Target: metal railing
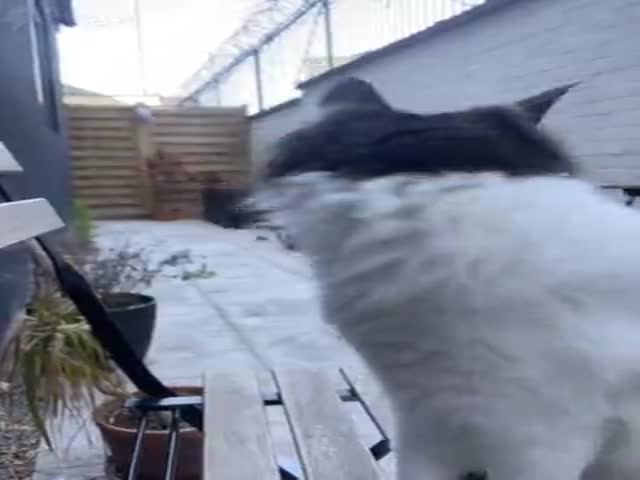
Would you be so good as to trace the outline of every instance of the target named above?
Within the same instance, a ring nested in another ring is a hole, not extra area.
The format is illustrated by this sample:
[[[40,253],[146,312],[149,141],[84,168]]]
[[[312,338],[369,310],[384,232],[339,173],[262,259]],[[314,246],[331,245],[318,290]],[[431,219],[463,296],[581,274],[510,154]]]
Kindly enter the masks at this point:
[[[268,2],[270,6],[257,11],[234,36],[212,53],[209,59],[182,87],[183,102],[206,105],[247,105],[250,114],[270,108],[298,96],[297,84],[342,64],[350,62],[361,55],[407,37],[445,19],[452,17],[481,4],[485,0],[281,0]],[[273,22],[271,28],[264,28],[269,21]],[[258,26],[251,27],[255,21]]]

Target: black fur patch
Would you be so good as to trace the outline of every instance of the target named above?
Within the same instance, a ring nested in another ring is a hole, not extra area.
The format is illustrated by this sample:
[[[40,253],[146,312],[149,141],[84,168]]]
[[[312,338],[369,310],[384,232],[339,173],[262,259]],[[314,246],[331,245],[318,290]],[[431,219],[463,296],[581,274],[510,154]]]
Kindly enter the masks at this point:
[[[402,173],[501,172],[512,175],[526,175],[576,173],[573,164],[561,146],[537,127],[538,123],[557,100],[565,94],[573,85],[556,88],[518,102],[511,107],[501,106],[480,107],[462,111],[424,115],[392,109],[371,85],[361,80],[350,78],[338,84],[321,99],[320,106],[326,108],[322,118],[314,124],[286,135],[276,144],[276,153],[268,164],[265,174],[266,179],[313,171],[327,171],[350,177],[363,178]]]

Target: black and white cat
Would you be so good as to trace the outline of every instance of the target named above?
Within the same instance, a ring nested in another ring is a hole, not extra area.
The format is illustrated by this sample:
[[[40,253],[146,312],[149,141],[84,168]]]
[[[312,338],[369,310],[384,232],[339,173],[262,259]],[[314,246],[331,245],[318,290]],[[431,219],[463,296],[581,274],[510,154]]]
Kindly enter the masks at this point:
[[[423,115],[395,110],[366,82],[349,78],[332,89],[321,102],[324,112],[316,123],[283,137],[257,188],[258,201],[284,217],[300,248],[311,257],[322,292],[324,315],[366,360],[389,393],[396,422],[399,480],[454,480],[473,472],[484,472],[490,480],[623,480],[640,479],[640,273],[640,218],[637,212],[607,199],[594,187],[576,178],[574,167],[563,147],[536,125],[570,86],[553,89],[510,106],[481,107],[457,112]]]

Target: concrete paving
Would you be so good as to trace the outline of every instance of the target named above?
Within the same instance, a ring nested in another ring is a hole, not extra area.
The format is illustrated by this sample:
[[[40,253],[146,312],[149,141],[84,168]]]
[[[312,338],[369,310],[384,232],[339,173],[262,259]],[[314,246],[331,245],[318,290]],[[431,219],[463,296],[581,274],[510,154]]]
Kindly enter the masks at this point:
[[[187,280],[170,278],[171,269],[156,281],[150,291],[158,300],[158,320],[151,349],[147,358],[149,367],[164,381],[171,384],[201,384],[204,371],[232,366],[247,366],[257,372],[262,385],[269,385],[268,369],[281,367],[325,368],[337,378],[337,367],[345,367],[360,372],[366,370],[359,359],[335,332],[321,321],[317,293],[307,262],[301,255],[284,250],[273,238],[263,232],[240,230],[226,230],[200,221],[153,222],[148,221],[100,222],[97,233],[98,243],[105,247],[121,245],[125,241],[147,248],[159,257],[187,249],[196,263],[183,268],[193,270],[203,264],[216,274],[212,277]],[[91,421],[85,418],[74,422],[66,421],[59,436],[70,448],[62,448],[56,457],[45,450],[39,456],[36,479],[41,480],[53,479],[80,480],[103,478],[104,450]],[[284,462],[294,462],[293,446],[289,443],[283,415],[274,410],[271,416],[274,440],[280,459]],[[360,412],[353,412],[365,441],[376,440],[375,432],[365,424]],[[390,462],[385,462],[382,470],[390,475]],[[75,434],[73,442],[68,441]]]

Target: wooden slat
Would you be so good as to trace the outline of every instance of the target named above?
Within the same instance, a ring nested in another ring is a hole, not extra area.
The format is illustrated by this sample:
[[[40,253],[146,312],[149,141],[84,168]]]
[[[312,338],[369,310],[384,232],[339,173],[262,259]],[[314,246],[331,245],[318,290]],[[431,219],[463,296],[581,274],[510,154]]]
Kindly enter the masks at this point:
[[[97,188],[97,189],[113,187],[118,187],[125,188],[123,187],[137,188],[139,184],[139,180],[137,177],[133,176],[129,178],[118,177],[114,178],[109,177],[105,178],[96,176],[85,177],[82,176],[73,178],[73,184],[74,188],[82,189],[85,188]]]
[[[92,148],[81,148],[73,145],[72,158],[79,158],[77,159],[86,158],[129,158],[135,161],[136,157],[136,154],[134,150],[129,148],[123,149],[108,149],[108,150]]]
[[[386,395],[377,381],[368,373],[349,370],[340,370],[347,383],[354,388],[360,397],[365,408],[371,415],[387,437],[392,436],[394,424],[389,402]]]
[[[252,373],[244,371],[209,373],[205,381],[204,436],[204,473],[203,480],[279,480],[279,477],[267,429],[267,421],[256,379]]]
[[[74,195],[85,198],[109,199],[113,197],[122,197],[126,196],[130,198],[136,198],[139,193],[136,186],[108,186],[108,187],[92,185],[91,184],[82,186],[74,185]]]
[[[74,138],[73,141],[74,148],[91,148],[105,150],[109,150],[113,149],[117,150],[126,149],[135,149],[135,144],[133,138],[121,139],[122,138],[111,139],[92,137],[94,138],[83,137],[85,138]]]
[[[5,143],[0,142],[0,173],[7,172],[18,172],[22,171],[22,168],[15,159],[13,155],[4,144]]]
[[[93,218],[97,220],[104,219],[120,219],[143,218],[148,214],[141,206],[120,206],[116,207],[110,206],[101,206],[99,207],[90,207],[92,219]]]
[[[240,124],[213,124],[209,123],[184,125],[179,123],[177,124],[167,124],[158,122],[152,126],[153,132],[155,136],[172,135],[208,135],[217,134],[239,138],[243,138],[248,127]]]
[[[69,109],[69,116],[71,120],[100,120],[104,119],[111,120],[127,120],[133,118],[133,113],[130,108],[118,108],[106,107],[100,106],[102,107],[91,107],[87,108],[83,107],[73,107]]]
[[[236,144],[240,142],[240,139],[234,136],[223,136],[215,135],[215,132],[209,135],[183,135],[161,136],[155,140],[160,143],[186,145],[196,144],[215,145],[223,145]]]
[[[196,144],[192,145],[184,144],[174,144],[163,141],[157,141],[158,145],[160,145],[162,149],[170,153],[183,154],[197,154],[204,155],[209,154],[214,155],[218,154],[235,155],[240,156],[242,151],[240,145],[231,144],[225,145],[221,144],[215,145],[208,145]]]
[[[332,384],[324,373],[310,371],[280,371],[275,376],[281,393],[286,414],[290,422],[296,445],[302,461],[307,480],[373,480],[382,478],[373,458],[359,440],[352,420],[342,405]]]
[[[0,204],[0,248],[2,248],[60,228],[65,225],[46,199],[33,199],[27,200]]]
[[[157,112],[177,112],[187,114],[192,114],[215,113],[225,115],[230,115],[234,114],[239,115],[246,115],[246,107],[242,106],[219,106],[214,107],[195,105],[190,106],[183,106],[179,107],[169,106],[163,106],[157,107]]]
[[[76,119],[68,125],[70,129],[86,129],[90,130],[103,129],[126,129],[131,130],[134,126],[133,119],[123,118],[116,118],[98,119],[87,118],[83,119]]]
[[[120,140],[125,139],[132,140],[132,135],[131,130],[111,128],[99,128],[91,129],[77,128],[77,127],[70,130],[69,137],[73,141],[77,140],[106,139]]]
[[[125,198],[112,196],[108,197],[102,196],[104,197],[83,197],[84,203],[89,207],[96,207],[105,206],[109,207],[114,206],[126,206],[130,207],[137,206],[139,202],[137,198]]]
[[[103,173],[100,173],[100,179],[116,179],[121,178],[128,179],[137,178],[136,172],[129,169],[105,169]],[[75,168],[72,173],[74,182],[77,179],[90,179],[96,177],[96,171],[92,169],[81,169]]]
[[[188,126],[193,125],[219,127],[219,126],[238,127],[246,125],[246,119],[230,117],[215,117],[193,116],[182,116],[172,115],[160,116],[156,115],[154,118],[153,124],[159,126]]]
[[[111,159],[107,158],[85,158],[87,159],[77,160],[73,166],[75,170],[88,169],[127,169],[135,173],[137,169],[135,162],[135,158],[115,158]]]

